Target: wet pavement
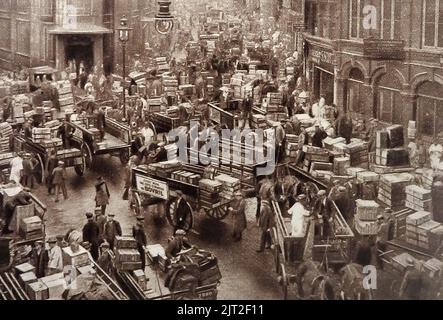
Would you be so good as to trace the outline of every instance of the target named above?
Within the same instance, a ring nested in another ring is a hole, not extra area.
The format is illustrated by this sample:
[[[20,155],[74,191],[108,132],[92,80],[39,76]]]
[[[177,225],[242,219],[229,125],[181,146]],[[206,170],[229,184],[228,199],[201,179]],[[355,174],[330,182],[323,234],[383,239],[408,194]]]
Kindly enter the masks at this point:
[[[190,234],[190,241],[202,249],[211,251],[218,257],[220,269],[223,277],[219,290],[219,299],[282,299],[282,292],[276,278],[273,256],[269,251],[261,254],[257,253],[259,238],[259,231],[255,223],[255,200],[248,200],[248,228],[245,232],[241,242],[234,242],[231,236],[232,228],[232,221],[229,217],[224,221],[216,221],[204,216],[197,216],[195,220],[195,233]],[[48,206],[46,230],[49,236],[64,234],[71,228],[81,230],[86,221],[85,213],[94,211],[95,184],[97,177],[103,176],[107,182],[110,190],[111,196],[108,212],[113,211],[116,215],[116,219],[121,223],[124,235],[130,235],[132,228],[136,221],[134,213],[130,209],[127,201],[122,200],[123,186],[123,180],[122,167],[118,159],[107,156],[102,156],[95,159],[91,170],[86,173],[84,177],[78,177],[72,169],[68,169],[68,200],[62,200],[55,204],[55,196],[48,196],[46,188],[41,186],[33,192]],[[150,212],[146,212],[145,228],[149,244],[167,244],[167,240],[172,234],[172,229],[165,219],[154,219]]]

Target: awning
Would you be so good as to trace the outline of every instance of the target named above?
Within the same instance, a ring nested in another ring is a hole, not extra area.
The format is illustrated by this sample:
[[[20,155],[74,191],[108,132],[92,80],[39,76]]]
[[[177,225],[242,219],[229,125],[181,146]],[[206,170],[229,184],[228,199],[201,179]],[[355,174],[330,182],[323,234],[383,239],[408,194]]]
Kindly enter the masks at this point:
[[[107,34],[113,33],[113,31],[109,29],[100,26],[94,25],[78,25],[74,27],[62,26],[56,26],[48,30],[49,35],[50,34],[59,35],[75,35],[84,34],[88,35]]]

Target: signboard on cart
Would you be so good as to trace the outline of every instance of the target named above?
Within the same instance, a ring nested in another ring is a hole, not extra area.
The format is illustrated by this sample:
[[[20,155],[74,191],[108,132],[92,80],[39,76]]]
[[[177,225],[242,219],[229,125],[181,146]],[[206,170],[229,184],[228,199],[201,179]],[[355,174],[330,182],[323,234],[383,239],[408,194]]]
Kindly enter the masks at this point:
[[[169,200],[169,188],[167,183],[162,181],[138,174],[136,174],[136,185],[139,192],[147,194],[153,197],[165,200]]]

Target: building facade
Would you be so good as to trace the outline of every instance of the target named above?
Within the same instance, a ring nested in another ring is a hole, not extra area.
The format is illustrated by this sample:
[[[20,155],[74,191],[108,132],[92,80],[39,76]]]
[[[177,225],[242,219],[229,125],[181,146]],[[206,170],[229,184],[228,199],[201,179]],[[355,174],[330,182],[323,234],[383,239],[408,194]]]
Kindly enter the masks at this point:
[[[345,0],[339,1],[307,0],[305,4],[305,15],[307,26],[305,34],[307,73],[314,98],[325,96],[329,103],[333,102],[347,110],[357,117],[376,118],[385,124],[400,124],[407,126],[410,121],[416,121],[418,136],[426,145],[443,130],[443,0]]]
[[[121,60],[121,50],[116,29],[122,16],[126,15],[133,30],[130,37],[128,48],[132,48],[129,54],[143,50],[144,46],[146,24],[141,21],[145,15],[155,15],[156,1],[134,0],[0,0],[0,63],[0,68],[8,70],[20,65],[30,67],[44,65],[50,65],[59,69],[65,68],[69,60],[83,61],[86,66],[90,67],[101,62],[108,69]]]

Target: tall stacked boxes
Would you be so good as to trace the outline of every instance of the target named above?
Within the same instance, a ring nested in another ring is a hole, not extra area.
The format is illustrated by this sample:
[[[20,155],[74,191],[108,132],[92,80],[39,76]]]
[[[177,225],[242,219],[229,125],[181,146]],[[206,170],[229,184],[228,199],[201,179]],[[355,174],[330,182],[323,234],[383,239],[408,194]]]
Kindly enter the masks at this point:
[[[389,127],[384,131],[377,132],[376,141],[376,156],[375,161],[377,165],[392,167],[393,166],[404,166],[409,165],[409,155],[408,151],[404,147],[404,131],[402,126],[398,125],[394,125]]]
[[[346,155],[350,157],[351,165],[352,166],[358,166],[366,168],[368,166],[369,160],[368,147],[368,143],[358,139],[354,139],[351,143],[346,146],[347,148]]]
[[[424,211],[420,211],[408,216],[406,220],[406,239],[407,243],[417,246],[421,248],[429,250],[430,248],[430,239],[429,235],[431,234],[433,230],[443,226],[437,222],[432,220],[432,213]]]
[[[379,185],[379,189],[378,200],[388,206],[392,208],[401,208],[405,207],[406,203],[406,187],[414,183],[414,176],[407,173],[400,173],[396,174],[390,174],[382,175],[380,181]]]
[[[58,129],[59,129],[61,125],[60,121],[55,119],[56,120],[49,121],[44,124],[45,129],[46,128],[49,128],[51,132],[51,136],[52,138],[56,138],[57,137]]]
[[[343,176],[347,175],[347,169],[350,168],[351,164],[351,160],[350,157],[336,157],[335,159],[334,157],[333,170],[334,174],[338,175]]]
[[[78,251],[74,252],[71,247],[68,247],[62,248],[63,258],[63,262],[65,266],[72,266],[73,268],[77,268],[86,266],[91,264],[89,253],[86,249],[80,246]]]
[[[241,189],[241,184],[240,180],[224,174],[215,177],[215,181],[216,180],[222,184],[221,191],[220,196],[221,194],[221,197],[227,200],[232,200],[234,197],[235,192],[240,191]]]
[[[311,171],[311,166],[313,162],[331,163],[330,162],[330,156],[328,151],[324,149],[315,147],[307,146],[303,146],[303,150],[305,154],[304,166],[303,169],[307,172]],[[332,166],[331,169],[332,171]]]
[[[260,128],[265,129],[267,126],[266,117],[264,115],[258,114],[254,114],[252,117],[252,121],[255,125],[255,128]]]
[[[34,143],[42,143],[46,140],[50,140],[51,138],[51,129],[47,128],[33,128],[32,131],[32,139]]]
[[[220,204],[220,195],[222,188],[223,184],[217,180],[203,179],[199,181],[200,197],[200,202],[202,207],[210,209],[215,207]]]
[[[380,210],[380,206],[374,201],[370,201],[358,199],[356,202],[357,209],[355,219],[355,227],[358,232],[362,235],[373,235],[377,234],[378,230],[377,217]]]
[[[52,84],[53,86],[57,88],[59,96],[59,100],[62,112],[63,111],[67,110],[65,109],[70,109],[74,107],[74,98],[71,84],[69,80],[65,81],[59,81]]]
[[[132,237],[116,237],[116,259],[115,261],[117,269],[121,271],[132,271],[137,270],[142,268],[140,253],[137,249],[137,244],[136,240]]]
[[[163,90],[167,96],[176,96],[176,93],[178,89],[178,81],[175,77],[167,76],[163,75],[162,78]]]
[[[427,211],[431,212],[432,208],[432,192],[419,186],[415,185],[411,185],[406,187],[406,207],[418,211]]]
[[[443,225],[440,226],[433,229],[428,233],[428,237],[429,249],[433,252],[437,252],[438,249],[440,249],[443,243]]]
[[[233,75],[231,79],[231,86],[234,91],[234,98],[239,99],[243,98],[242,97],[242,87],[244,83],[243,79],[244,75],[240,73],[237,73]]]
[[[424,168],[421,176],[423,187],[427,189],[431,189],[432,187],[433,182],[434,178],[434,173],[432,169],[430,169]]]
[[[335,150],[334,149],[334,145],[338,144],[339,143],[345,143],[346,141],[346,139],[341,137],[335,138],[328,137],[323,140],[325,148],[331,151]]]
[[[25,240],[39,238],[43,236],[43,224],[41,218],[37,216],[32,216],[34,217],[25,218],[21,220],[20,227],[20,234]]]
[[[9,152],[10,148],[10,138],[12,135],[12,128],[10,124],[8,123],[4,123],[0,124],[0,153]]]
[[[169,71],[169,65],[166,57],[159,57],[155,59],[157,65],[158,73],[161,74],[162,74]]]

